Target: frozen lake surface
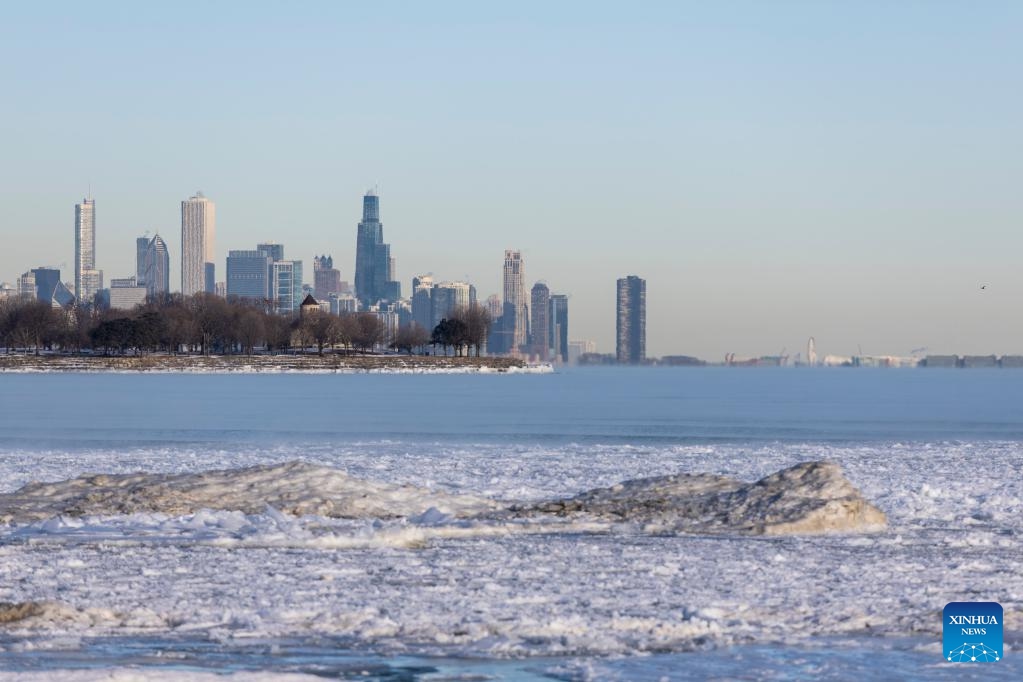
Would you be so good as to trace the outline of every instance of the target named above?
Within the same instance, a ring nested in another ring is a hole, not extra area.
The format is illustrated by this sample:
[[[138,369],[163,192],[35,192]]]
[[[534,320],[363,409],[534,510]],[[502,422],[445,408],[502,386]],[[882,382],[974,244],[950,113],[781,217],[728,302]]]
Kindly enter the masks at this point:
[[[414,503],[431,508],[439,498],[540,501],[649,476],[712,472],[751,482],[799,462],[824,459],[840,464],[847,478],[888,516],[888,528],[872,533],[772,537],[654,533],[636,524],[553,523],[543,529],[455,520],[438,512],[401,507],[397,515],[344,519],[282,514],[277,510],[113,513],[0,524],[0,602],[23,605],[22,617],[0,627],[0,679],[74,670],[85,680],[94,670],[140,666],[154,674],[270,671],[372,679],[623,679],[889,679],[895,677],[963,679],[964,667],[941,662],[940,609],[949,601],[999,601],[1006,612],[1007,650],[1004,660],[966,673],[1010,679],[1023,676],[1016,658],[1023,604],[1023,372],[606,368],[541,375],[0,375],[0,494],[35,481],[59,481],[85,474],[200,472],[300,460],[341,470],[364,484],[366,497],[386,501],[391,487],[408,484],[435,492]]]

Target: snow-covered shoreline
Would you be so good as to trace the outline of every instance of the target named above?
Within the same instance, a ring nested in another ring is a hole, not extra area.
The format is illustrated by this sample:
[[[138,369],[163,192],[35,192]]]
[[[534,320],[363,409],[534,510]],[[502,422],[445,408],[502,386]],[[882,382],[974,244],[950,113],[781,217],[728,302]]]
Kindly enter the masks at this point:
[[[554,372],[551,364],[529,364],[515,358],[420,356],[353,356],[331,355],[219,356],[177,356],[161,355],[139,356],[64,356],[0,355],[0,373],[157,373],[186,374],[419,374],[542,374]]]

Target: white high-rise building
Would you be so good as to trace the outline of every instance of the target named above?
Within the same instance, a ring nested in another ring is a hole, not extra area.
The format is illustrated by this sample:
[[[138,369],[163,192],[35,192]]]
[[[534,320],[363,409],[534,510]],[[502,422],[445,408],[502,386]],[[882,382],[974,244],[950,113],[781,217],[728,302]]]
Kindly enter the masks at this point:
[[[505,311],[513,311],[514,317],[514,327],[511,352],[518,352],[521,347],[526,344],[528,335],[527,328],[528,307],[524,287],[525,272],[520,251],[506,250],[503,271],[503,288]]]
[[[198,191],[195,196],[181,202],[181,293],[186,296],[204,292],[215,293],[215,272],[214,268],[215,250],[215,204]]]
[[[80,303],[91,303],[97,291],[103,287],[103,273],[95,268],[95,201],[90,197],[75,205],[75,296]]]

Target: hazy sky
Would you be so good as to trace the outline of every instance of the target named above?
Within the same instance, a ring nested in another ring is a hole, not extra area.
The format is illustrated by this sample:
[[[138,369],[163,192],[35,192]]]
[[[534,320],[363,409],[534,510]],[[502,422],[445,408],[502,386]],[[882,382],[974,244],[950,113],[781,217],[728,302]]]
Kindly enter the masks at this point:
[[[634,273],[648,280],[648,354],[688,353],[706,358],[799,351],[814,334],[819,353],[905,353],[914,348],[963,353],[1023,353],[1023,39],[1023,3],[1017,2],[713,2],[317,3],[8,3],[0,17],[0,193],[5,211],[0,232],[0,281],[42,264],[65,264],[64,279],[73,279],[73,205],[91,188],[97,203],[97,261],[108,279],[134,273],[134,236],[158,229],[172,250],[172,288],[179,287],[180,201],[200,189],[218,204],[218,280],[228,251],[277,240],[311,272],[313,254],[332,253],[345,281],[353,279],[356,230],[364,190],[378,186],[384,227],[405,293],[417,273],[474,281],[482,297],[500,292],[503,249],[523,250],[529,284],[543,278],[554,292],[570,293],[570,335],[614,352],[615,278]]]

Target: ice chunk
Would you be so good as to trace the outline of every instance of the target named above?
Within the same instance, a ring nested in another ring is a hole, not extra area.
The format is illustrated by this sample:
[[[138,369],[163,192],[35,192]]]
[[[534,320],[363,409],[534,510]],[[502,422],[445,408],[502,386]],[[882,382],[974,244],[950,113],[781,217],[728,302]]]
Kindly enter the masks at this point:
[[[663,476],[633,480],[607,488],[596,489],[571,498],[515,509],[522,514],[540,512],[561,515],[584,513],[623,521],[643,523],[648,530],[658,532],[740,532],[758,534],[800,534],[878,529],[887,523],[884,513],[865,499],[843,475],[838,464],[817,461],[798,464],[751,483],[709,474]]]
[[[368,481],[349,476],[340,470],[298,461],[282,464],[184,474],[161,474],[141,473],[114,475],[85,475],[58,483],[29,483],[13,493],[0,494],[0,522],[32,522],[61,515],[76,516],[157,512],[177,516],[198,512],[202,509],[239,511],[248,514],[264,512],[269,504],[275,511],[297,516],[312,515],[339,518],[397,518],[419,514],[431,508],[455,516],[467,516],[495,507],[496,503],[481,497],[448,494],[412,485],[400,485]],[[205,517],[197,515],[194,523],[202,523]]]

